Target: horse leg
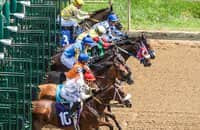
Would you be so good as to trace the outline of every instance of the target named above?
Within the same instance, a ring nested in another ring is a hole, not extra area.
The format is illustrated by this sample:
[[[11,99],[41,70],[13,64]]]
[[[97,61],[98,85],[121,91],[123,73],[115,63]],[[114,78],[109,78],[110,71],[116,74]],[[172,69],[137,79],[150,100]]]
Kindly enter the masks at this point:
[[[104,112],[104,113],[106,117],[110,117],[114,122],[119,130],[123,130],[122,129],[117,120],[116,119],[115,115],[112,114],[107,112]]]
[[[101,126],[107,126],[110,130],[114,130],[114,128],[112,124],[108,122],[99,121],[98,124],[97,128],[99,128]]]
[[[33,120],[32,126],[32,130],[42,130],[43,124],[40,120]]]
[[[67,127],[62,130],[75,130],[74,127]]]
[[[107,111],[111,113],[112,112],[111,109],[110,105],[107,105]],[[108,122],[110,121],[108,119],[106,115],[105,117],[105,121]]]

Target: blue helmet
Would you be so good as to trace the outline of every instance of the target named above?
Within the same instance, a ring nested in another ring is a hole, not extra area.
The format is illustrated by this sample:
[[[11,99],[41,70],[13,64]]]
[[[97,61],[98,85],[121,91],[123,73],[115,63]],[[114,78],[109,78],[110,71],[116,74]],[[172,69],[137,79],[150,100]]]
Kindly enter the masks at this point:
[[[81,53],[79,56],[78,61],[83,62],[87,62],[89,60],[89,56],[87,54]]]
[[[84,46],[86,44],[90,46],[94,46],[95,44],[93,40],[90,36],[87,36],[83,38],[82,43]]]
[[[114,14],[110,14],[108,17],[108,21],[117,22],[118,20],[117,16]]]

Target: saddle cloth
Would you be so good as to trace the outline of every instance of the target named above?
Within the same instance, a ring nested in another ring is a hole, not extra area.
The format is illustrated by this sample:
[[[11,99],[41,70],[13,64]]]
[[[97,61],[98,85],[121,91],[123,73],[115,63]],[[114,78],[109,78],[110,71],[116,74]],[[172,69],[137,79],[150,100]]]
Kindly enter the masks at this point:
[[[57,102],[55,106],[56,108],[56,113],[59,119],[60,125],[61,127],[72,126],[73,124],[73,118],[70,112],[70,110],[69,106],[67,106],[61,103]]]

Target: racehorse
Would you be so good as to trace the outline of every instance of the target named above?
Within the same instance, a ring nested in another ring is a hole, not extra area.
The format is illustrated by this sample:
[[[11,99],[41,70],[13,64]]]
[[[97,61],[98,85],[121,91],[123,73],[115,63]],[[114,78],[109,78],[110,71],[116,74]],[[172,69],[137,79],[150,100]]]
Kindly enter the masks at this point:
[[[95,24],[102,21],[106,20],[109,14],[113,13],[113,9],[112,5],[108,8],[102,9],[92,12],[92,14],[90,14],[90,18],[84,20],[79,23],[80,27],[84,30],[82,31],[87,31],[89,29]],[[120,22],[119,21],[116,25],[117,29],[121,30],[122,26]]]
[[[128,60],[130,56],[137,58],[140,62],[141,63],[145,66],[143,67],[147,67],[151,66],[151,64],[150,59],[154,59],[155,58],[155,54],[153,52],[150,56],[150,53],[148,53],[153,51],[152,47],[147,42],[147,40],[143,34],[142,35],[136,38],[127,39],[119,41],[115,44],[116,48],[118,48],[119,53],[123,56],[126,61]]]
[[[90,13],[90,18],[84,20],[79,23],[79,26],[76,31],[76,36],[73,37],[72,34],[71,29],[72,31],[72,27],[62,27],[62,40],[60,41],[66,41],[64,42],[68,41],[69,43],[73,43],[75,42],[75,38],[81,33],[87,31],[95,24],[102,21],[106,20],[109,14],[113,13],[113,9],[112,5],[108,8],[101,9],[93,12],[92,13],[91,15]],[[122,28],[122,26],[120,22],[117,22],[116,27],[117,29],[121,30]],[[62,50],[65,48],[59,48],[58,47],[57,52],[63,51]]]
[[[125,65],[125,61],[116,51],[115,53],[106,59],[101,65],[97,63],[95,65],[91,66],[93,70],[95,70],[95,72],[94,72],[97,76],[96,75],[97,80],[96,82],[98,86],[110,86],[114,84],[115,82],[115,78],[117,78],[122,81],[125,81],[130,84],[132,83],[131,80],[131,74],[129,70],[131,70]],[[55,84],[45,84],[39,86],[40,90],[39,95],[39,99],[48,99],[55,100],[55,96],[57,91],[57,85]],[[109,117],[113,119],[116,125],[119,129],[121,128],[116,120],[114,115],[111,115],[109,112],[108,114],[107,112],[106,117]],[[56,74],[50,73],[53,75],[50,77],[57,75],[56,73],[61,73],[59,72],[53,72]],[[111,112],[111,109],[108,105],[108,111]],[[127,95],[126,99],[127,99],[131,98],[129,96],[131,95]],[[93,68],[98,68],[96,70]],[[52,81],[51,79],[50,81]],[[59,79],[58,81],[60,81]],[[124,101],[126,101],[125,99]]]
[[[121,55],[116,52],[114,52],[114,54],[109,57],[103,62],[100,61],[97,63],[90,66],[96,77],[97,78],[96,82],[97,86],[110,86],[114,84],[116,78],[122,81],[125,81],[130,84],[134,83],[132,82],[131,81],[131,73],[129,68],[125,65],[125,61]],[[47,80],[46,78],[46,83],[50,83],[50,84],[39,85],[40,90],[39,94],[38,99],[50,99],[55,100],[56,91],[57,89],[57,85],[51,83],[56,83],[59,84],[66,80],[65,76],[63,73],[54,71],[54,72],[49,73]],[[100,64],[99,62],[100,62],[102,63]],[[59,75],[60,74],[62,75]]]
[[[129,101],[124,102],[125,94],[117,85],[111,85],[113,86],[108,86],[101,88],[99,92],[93,96],[84,103],[83,110],[80,115],[80,129],[83,130],[91,130],[94,128],[98,129],[101,126],[106,126],[110,128],[110,130],[113,130],[113,125],[108,122],[103,122],[100,118],[106,114],[104,111],[107,105],[109,105],[110,101],[114,99],[115,100],[119,102],[125,103],[126,107],[131,107],[131,103]],[[56,114],[56,110],[55,106],[56,102],[51,100],[46,100],[42,100],[33,101],[32,103],[33,107],[33,130],[41,130],[44,125],[49,124],[56,125],[54,126],[60,127],[59,122],[59,120]],[[73,126],[69,127],[63,128],[66,130],[73,130]]]
[[[151,59],[155,59],[156,57],[153,47],[149,44],[147,40],[146,35],[142,32],[140,36],[138,38],[141,39],[141,41],[146,47],[150,55]],[[133,41],[135,39],[136,41],[137,38],[131,37],[128,38],[128,39]]]
[[[151,66],[150,59],[145,57],[144,55],[149,55],[149,53],[150,52],[144,50],[147,49],[152,49],[152,47],[147,42],[147,41],[146,37],[142,34],[140,37],[128,39],[122,40],[115,43],[118,47],[120,51],[118,52],[125,58],[126,62],[130,56],[137,57],[137,55],[140,51],[143,53],[143,52],[147,54],[142,54],[139,60],[143,63],[145,67],[150,66]],[[52,57],[52,62],[51,69],[52,71],[67,72],[68,70],[69,69],[65,67],[60,60],[60,58],[62,54],[62,52],[60,52]],[[142,51],[140,50],[142,49],[145,49]]]

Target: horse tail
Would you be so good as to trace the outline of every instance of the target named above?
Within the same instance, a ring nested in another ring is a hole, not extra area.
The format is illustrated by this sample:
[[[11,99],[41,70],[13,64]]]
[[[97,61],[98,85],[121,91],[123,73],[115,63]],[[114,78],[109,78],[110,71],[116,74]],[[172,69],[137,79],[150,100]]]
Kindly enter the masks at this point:
[[[32,113],[35,114],[44,114],[49,112],[49,111],[46,107],[45,105],[47,105],[43,103],[46,103],[44,101],[46,100],[38,100],[36,101],[32,101]]]

